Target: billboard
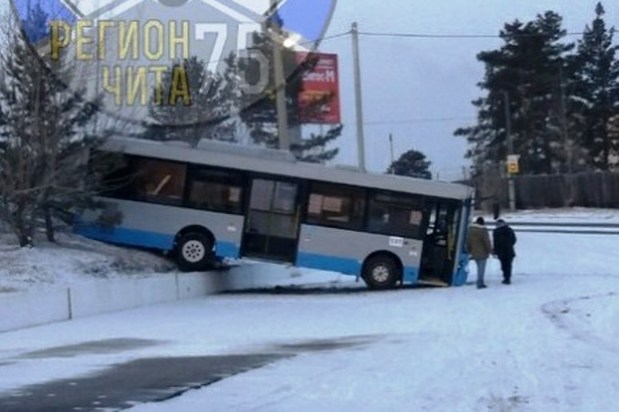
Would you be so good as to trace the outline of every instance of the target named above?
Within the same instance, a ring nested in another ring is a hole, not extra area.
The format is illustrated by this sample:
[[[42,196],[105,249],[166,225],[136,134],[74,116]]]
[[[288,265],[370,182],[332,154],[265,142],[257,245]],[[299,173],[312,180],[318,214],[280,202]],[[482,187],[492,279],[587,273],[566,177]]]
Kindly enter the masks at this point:
[[[341,117],[339,87],[338,58],[336,54],[318,53],[297,53],[297,63],[299,64],[308,59],[314,59],[315,63],[311,68],[304,73],[301,83],[301,90],[298,97],[299,119],[302,124],[337,124],[341,123]]]

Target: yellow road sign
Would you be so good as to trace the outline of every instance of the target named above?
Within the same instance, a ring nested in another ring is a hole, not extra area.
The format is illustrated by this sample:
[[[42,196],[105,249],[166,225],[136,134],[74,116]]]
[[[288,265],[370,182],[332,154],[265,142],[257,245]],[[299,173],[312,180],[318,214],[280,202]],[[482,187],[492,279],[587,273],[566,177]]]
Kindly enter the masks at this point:
[[[519,155],[508,155],[507,160],[507,170],[508,174],[518,174],[519,172]]]

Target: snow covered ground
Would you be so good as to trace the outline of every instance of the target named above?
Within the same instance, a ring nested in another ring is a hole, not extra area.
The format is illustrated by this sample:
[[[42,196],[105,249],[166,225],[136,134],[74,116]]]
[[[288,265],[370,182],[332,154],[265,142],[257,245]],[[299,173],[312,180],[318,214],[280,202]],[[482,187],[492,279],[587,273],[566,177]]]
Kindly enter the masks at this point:
[[[510,212],[505,212],[501,217],[507,221],[521,222],[568,223],[602,223],[615,224],[619,223],[619,211],[614,209],[573,208],[567,208],[563,209],[544,209],[519,211],[514,213]]]
[[[22,291],[33,287],[62,286],[83,282],[129,276],[138,277],[149,276],[155,273],[164,273],[176,270],[174,263],[170,260],[152,253],[134,249],[128,249],[105,244],[60,232],[57,236],[57,244],[52,244],[40,239],[35,248],[19,248],[13,236],[0,233],[0,292]]]
[[[0,334],[0,396],[28,385],[63,378],[76,378],[101,371],[116,364],[140,358],[286,352],[295,356],[228,378],[161,403],[135,405],[133,412],[186,411],[340,411],[344,410],[367,411],[615,411],[619,383],[619,235],[519,233],[513,285],[501,285],[498,262],[493,260],[489,266],[488,289],[477,290],[472,283],[458,288],[411,288],[375,293],[365,291],[361,286],[345,291],[329,289],[312,293],[289,292],[228,294],[134,310]],[[159,344],[110,353],[76,353],[69,356],[50,355],[33,358],[23,354],[103,339],[139,339]],[[619,221],[617,212],[576,210],[537,219]]]

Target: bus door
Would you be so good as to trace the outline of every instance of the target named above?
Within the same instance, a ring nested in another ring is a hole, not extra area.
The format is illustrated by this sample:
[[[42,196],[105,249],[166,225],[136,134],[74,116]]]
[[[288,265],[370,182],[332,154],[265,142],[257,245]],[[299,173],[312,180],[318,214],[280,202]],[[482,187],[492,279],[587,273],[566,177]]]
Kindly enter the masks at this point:
[[[442,284],[450,285],[452,282],[452,275],[454,267],[456,254],[457,230],[458,217],[459,209],[457,204],[452,202],[438,201],[427,201],[425,213],[427,217],[426,232],[423,245],[420,280],[425,281],[432,281]]]
[[[294,262],[299,231],[300,212],[298,184],[292,182],[259,178],[253,178],[251,185],[251,191],[242,242],[242,256],[258,258],[282,262]]]

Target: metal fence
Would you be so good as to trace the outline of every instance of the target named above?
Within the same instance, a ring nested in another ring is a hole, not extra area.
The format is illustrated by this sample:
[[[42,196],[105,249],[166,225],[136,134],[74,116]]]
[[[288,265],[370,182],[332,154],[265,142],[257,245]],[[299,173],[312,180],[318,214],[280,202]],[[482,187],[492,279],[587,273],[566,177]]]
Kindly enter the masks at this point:
[[[590,172],[586,173],[547,175],[526,175],[514,177],[515,185],[516,207],[520,209],[576,207],[619,208],[619,173],[609,172]],[[488,173],[483,177],[476,179],[473,183],[477,191],[477,207],[490,210],[498,203],[503,207],[508,207],[508,188],[507,178],[497,173]]]

